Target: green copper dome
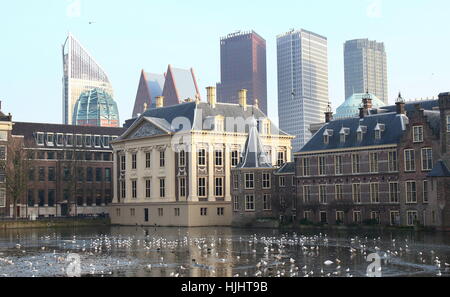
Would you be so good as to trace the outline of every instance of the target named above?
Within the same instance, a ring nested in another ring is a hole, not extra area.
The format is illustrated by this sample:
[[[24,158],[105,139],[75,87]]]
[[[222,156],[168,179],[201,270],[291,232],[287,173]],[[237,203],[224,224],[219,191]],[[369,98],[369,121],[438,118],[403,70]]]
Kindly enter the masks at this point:
[[[362,99],[368,95],[365,93],[356,93],[346,99],[344,103],[336,109],[336,114],[332,117],[335,119],[349,118],[354,117],[359,115],[359,109],[362,103]],[[369,94],[372,101],[372,108],[379,108],[385,106],[383,102],[373,94]]]
[[[73,125],[88,126],[115,127],[119,127],[120,125],[118,109],[117,105],[112,96],[102,89],[95,88],[81,94],[74,108]]]

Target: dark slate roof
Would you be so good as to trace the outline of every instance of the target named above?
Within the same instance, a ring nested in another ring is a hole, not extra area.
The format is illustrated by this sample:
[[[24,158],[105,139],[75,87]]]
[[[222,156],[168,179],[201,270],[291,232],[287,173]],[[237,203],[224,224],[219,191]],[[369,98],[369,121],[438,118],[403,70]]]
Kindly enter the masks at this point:
[[[399,115],[395,113],[382,113],[380,114],[367,116],[362,119],[356,118],[338,119],[324,125],[300,151],[300,153],[307,152],[349,148],[395,144],[399,142],[402,136],[408,120],[406,115]],[[357,141],[357,130],[361,126],[367,126],[367,131],[363,136],[363,140],[360,142]],[[375,129],[378,124],[384,124],[385,126],[384,130],[381,135],[381,139],[375,139]],[[346,136],[346,142],[341,144],[340,137],[340,133],[343,128],[349,128],[349,135]],[[332,130],[333,135],[329,137],[329,144],[324,144],[324,134],[326,130]]]
[[[424,110],[424,114],[427,118],[427,122],[428,122],[434,134],[439,136],[440,134],[441,122],[440,115],[440,111],[434,111]]]
[[[295,174],[295,162],[288,162],[290,163],[285,163],[282,167],[277,170],[276,170],[275,174],[281,174],[279,175],[286,174]]]
[[[432,171],[428,174],[428,177],[450,177],[450,171],[444,161],[441,160],[437,162]]]
[[[423,101],[416,101],[406,102],[405,105],[405,109],[407,112],[411,112],[416,110],[416,105],[419,104],[423,110],[432,110],[439,107],[439,101],[437,100],[425,100]],[[396,112],[396,105],[392,105],[388,106],[380,107],[381,110],[389,112]]]
[[[237,118],[241,118],[246,121],[254,116],[256,119],[267,118],[265,114],[257,107],[249,105],[245,111],[239,104],[217,103],[214,109],[212,108],[209,103],[203,102],[198,103],[194,102],[183,103],[166,107],[147,110],[141,117],[155,118],[159,118],[172,125],[177,118],[186,118],[190,124],[192,129],[197,130],[204,130],[205,123],[208,119],[212,119],[216,116],[223,116],[225,120],[225,129],[229,132],[237,132],[248,133],[249,129],[247,124],[244,131],[237,131],[236,127],[233,127],[234,131],[227,124],[227,118],[235,119]],[[278,129],[278,127],[271,122],[271,128],[272,134],[276,134],[288,136],[288,134]],[[129,119],[123,127],[130,128],[137,119]],[[172,127],[172,131],[175,132],[188,127]]]
[[[249,135],[246,142],[244,151],[243,160],[240,164],[235,167],[237,168],[271,168],[273,167],[268,160],[267,154],[264,150],[262,143],[259,137],[259,134],[257,128],[256,120],[253,118],[253,123],[249,124],[251,125]]]

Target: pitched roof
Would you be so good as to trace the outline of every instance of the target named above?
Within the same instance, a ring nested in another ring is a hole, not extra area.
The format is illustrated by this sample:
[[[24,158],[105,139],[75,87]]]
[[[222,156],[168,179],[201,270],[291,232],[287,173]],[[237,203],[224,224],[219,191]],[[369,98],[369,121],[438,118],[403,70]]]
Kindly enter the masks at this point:
[[[285,163],[282,167],[277,170],[276,170],[275,174],[279,175],[286,174],[295,174],[295,162],[287,162],[289,163]]]
[[[197,82],[192,68],[187,70],[186,69],[174,68],[169,64],[167,72],[165,76],[165,82],[163,90],[163,95],[165,98],[165,105],[173,105],[181,103],[185,100],[189,98],[193,99],[200,98],[200,93],[198,89]]]
[[[405,109],[407,112],[411,112],[415,110],[416,110],[416,105],[419,104],[422,109],[427,110],[434,110],[439,107],[439,101],[437,100],[425,100],[423,101],[414,101],[406,102],[405,105]],[[390,106],[385,106],[378,108],[383,111],[390,112],[396,112],[396,105],[388,105]]]
[[[148,108],[156,108],[156,97],[162,96],[165,80],[165,76],[162,74],[147,73],[142,70],[134,106],[133,113],[133,117],[136,117],[144,111],[144,105],[146,104]]]
[[[433,168],[433,169],[428,175],[428,177],[450,177],[450,171],[444,161],[440,160],[439,160]]]
[[[370,115],[363,118],[351,118],[334,120],[324,125],[300,151],[300,153],[316,151],[339,149],[358,147],[376,146],[380,145],[397,144],[401,138],[408,122],[406,115],[401,115],[394,113],[380,113],[382,114]],[[375,129],[383,126],[380,139],[376,139],[375,134]],[[358,141],[357,136],[358,127],[364,131],[362,141]],[[341,142],[340,133],[347,133],[345,142]],[[325,143],[324,138],[324,134],[329,134],[329,142]]]
[[[267,154],[264,150],[262,143],[259,137],[256,120],[254,117],[252,122],[250,125],[250,131],[245,146],[243,159],[242,163],[236,166],[236,168],[273,168],[273,167],[268,160]]]

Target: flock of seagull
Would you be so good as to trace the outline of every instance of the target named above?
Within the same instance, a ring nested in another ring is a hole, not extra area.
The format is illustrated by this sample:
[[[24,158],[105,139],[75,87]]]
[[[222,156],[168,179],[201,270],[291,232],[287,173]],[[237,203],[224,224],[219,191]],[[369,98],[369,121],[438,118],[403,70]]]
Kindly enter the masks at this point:
[[[403,275],[422,274],[429,276],[450,276],[450,265],[446,260],[450,256],[449,252],[440,253],[441,259],[434,250],[418,251],[406,238],[399,243],[394,239],[385,242],[380,238],[354,237],[344,241],[331,239],[325,233],[311,236],[299,235],[295,233],[278,236],[263,236],[255,234],[248,236],[208,236],[198,237],[187,234],[176,237],[140,236],[120,236],[102,235],[87,239],[75,236],[64,240],[56,234],[39,237],[39,246],[30,247],[21,242],[8,249],[0,249],[0,277],[6,277],[16,273],[28,273],[32,276],[65,276],[68,254],[80,254],[83,276],[112,276],[121,271],[134,270],[137,275],[166,276],[175,277],[198,276],[271,277],[343,277],[366,276],[369,263],[367,257],[375,252],[379,256],[382,266],[378,268],[380,272]]]

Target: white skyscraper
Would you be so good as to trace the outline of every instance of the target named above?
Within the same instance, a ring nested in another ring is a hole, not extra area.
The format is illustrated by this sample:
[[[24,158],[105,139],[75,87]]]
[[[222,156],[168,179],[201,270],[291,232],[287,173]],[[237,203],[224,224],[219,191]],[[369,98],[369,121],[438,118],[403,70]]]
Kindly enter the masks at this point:
[[[329,101],[328,92],[328,67],[327,38],[305,30],[293,30],[284,34],[277,36],[278,83],[278,99],[279,123],[280,129],[297,137],[293,141],[293,152],[300,150],[308,141],[312,136],[309,130],[311,124],[316,123],[324,122],[324,115]]]
[[[74,107],[81,94],[96,88],[102,89],[103,90],[113,97],[114,94],[112,86],[105,72],[101,67],[73,36],[74,35],[69,34],[62,48],[63,58],[63,124],[72,124],[72,120],[74,111]]]

